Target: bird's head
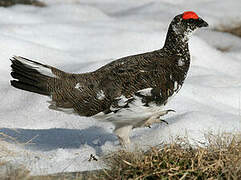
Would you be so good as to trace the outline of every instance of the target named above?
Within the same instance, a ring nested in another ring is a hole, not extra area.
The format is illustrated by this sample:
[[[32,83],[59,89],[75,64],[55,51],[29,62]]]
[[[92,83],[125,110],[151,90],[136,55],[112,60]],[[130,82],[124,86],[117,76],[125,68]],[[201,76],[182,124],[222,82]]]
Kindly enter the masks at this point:
[[[174,17],[174,18],[171,23],[171,26],[170,26],[174,32],[178,35],[186,35],[187,37],[195,30],[202,27],[207,27],[208,25],[208,23],[206,22],[195,13],[196,12],[191,11],[187,11],[185,12]]]

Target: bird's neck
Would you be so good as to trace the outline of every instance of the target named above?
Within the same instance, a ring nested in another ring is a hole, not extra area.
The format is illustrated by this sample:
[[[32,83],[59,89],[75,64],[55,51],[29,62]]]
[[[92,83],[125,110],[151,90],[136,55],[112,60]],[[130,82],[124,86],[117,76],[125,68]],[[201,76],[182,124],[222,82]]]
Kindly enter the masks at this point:
[[[179,33],[175,32],[175,31],[171,25],[169,27],[165,42],[163,49],[163,50],[172,55],[182,55],[189,54],[188,41],[189,38],[187,34],[185,33]]]

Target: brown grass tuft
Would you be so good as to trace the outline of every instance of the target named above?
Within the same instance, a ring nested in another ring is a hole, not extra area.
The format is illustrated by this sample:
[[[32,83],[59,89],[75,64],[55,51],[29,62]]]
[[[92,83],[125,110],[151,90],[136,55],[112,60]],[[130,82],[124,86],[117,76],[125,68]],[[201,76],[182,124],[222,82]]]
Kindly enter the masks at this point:
[[[229,33],[233,35],[237,36],[241,38],[241,24],[237,24],[237,25],[232,27],[226,26],[222,26],[218,28],[214,29],[215,30],[220,32],[224,32]]]
[[[234,137],[227,135],[217,136],[209,135],[207,138],[208,144],[193,147],[188,141],[189,140],[179,138],[171,144],[165,144],[152,148],[146,152],[141,151],[137,152],[129,152],[122,150],[108,156],[105,161],[109,168],[104,170],[99,176],[99,179],[133,179],[137,180],[144,179],[148,180],[157,179],[241,179],[241,141],[240,134]]]
[[[19,179],[19,180],[23,179],[27,179],[28,175],[29,175],[29,171],[22,166],[14,166],[7,160],[6,159],[13,157],[16,155],[14,151],[9,150],[8,145],[8,143],[4,140],[8,139],[12,140],[12,141],[17,143],[15,139],[1,132],[0,133],[0,180],[12,180]]]

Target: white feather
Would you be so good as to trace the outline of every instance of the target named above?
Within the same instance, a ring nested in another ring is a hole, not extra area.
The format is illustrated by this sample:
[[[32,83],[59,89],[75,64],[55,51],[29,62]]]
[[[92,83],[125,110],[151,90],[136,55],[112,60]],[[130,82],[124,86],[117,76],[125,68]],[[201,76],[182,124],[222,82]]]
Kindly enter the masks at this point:
[[[151,96],[151,94],[152,96],[151,91],[153,88],[145,88],[147,89],[143,89],[136,92],[140,93],[142,95],[147,96]]]
[[[52,69],[51,71],[51,67],[49,67],[47,65],[43,66],[44,65],[39,64],[29,61],[26,59],[19,56],[14,56],[14,59],[16,59],[23,63],[25,66],[29,66],[31,68],[36,70],[41,74],[51,77],[57,78],[57,76],[53,74]],[[47,66],[48,67],[44,67],[46,66]]]
[[[183,59],[179,59],[178,62],[178,66],[182,66],[185,65],[185,61]]]
[[[105,98],[105,95],[103,90],[102,90],[98,92],[96,96],[97,96],[97,99],[102,100]]]
[[[115,113],[104,114],[103,112],[99,113],[94,116],[93,117],[99,120],[110,122],[117,126],[120,124],[125,125],[131,125],[137,127],[138,124],[138,126],[142,126],[146,121],[148,119],[154,115],[152,114],[154,114],[163,110],[163,106],[158,106],[154,103],[150,103],[149,106],[144,106],[144,103],[142,102],[142,98],[137,96],[133,96],[134,100],[130,103],[127,105],[130,107],[120,109],[111,107],[113,108],[110,110],[119,110]],[[127,98],[123,95],[119,97],[119,100],[118,105],[125,105],[127,102],[128,98]]]

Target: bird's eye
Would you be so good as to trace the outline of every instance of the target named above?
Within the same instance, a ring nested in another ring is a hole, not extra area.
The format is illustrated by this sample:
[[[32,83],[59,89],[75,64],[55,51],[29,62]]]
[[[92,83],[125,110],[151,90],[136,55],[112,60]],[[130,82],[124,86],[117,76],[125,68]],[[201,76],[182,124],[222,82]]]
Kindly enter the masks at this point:
[[[192,19],[187,20],[190,22],[188,23],[194,23],[194,21],[196,20]]]

